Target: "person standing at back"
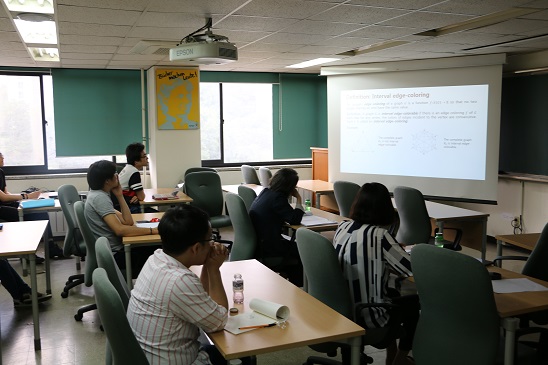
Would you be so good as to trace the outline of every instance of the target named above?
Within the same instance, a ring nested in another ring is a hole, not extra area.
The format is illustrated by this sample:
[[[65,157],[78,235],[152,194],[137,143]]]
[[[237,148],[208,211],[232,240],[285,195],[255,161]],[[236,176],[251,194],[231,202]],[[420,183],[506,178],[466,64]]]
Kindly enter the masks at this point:
[[[352,298],[355,303],[380,303],[391,302],[398,305],[398,313],[392,313],[393,309],[389,310],[379,307],[370,308],[365,315],[365,328],[376,328],[401,324],[405,330],[405,334],[400,340],[398,348],[395,341],[387,348],[387,365],[401,365],[414,364],[406,357],[412,346],[413,338],[419,315],[419,304],[417,295],[402,296],[394,289],[388,287],[390,268],[402,275],[408,276],[412,275],[410,257],[389,233],[386,229],[395,221],[395,213],[388,190],[385,186],[379,183],[366,183],[359,190],[353,203],[350,213],[351,220],[340,224],[335,234],[333,243],[344,275],[348,283]]]
[[[282,257],[288,262],[295,262],[300,263],[300,259],[297,247],[294,241],[289,240],[282,236],[282,228],[286,222],[291,225],[296,225],[300,223],[304,214],[304,209],[301,196],[296,188],[299,178],[298,174],[294,169],[288,168],[282,168],[276,172],[270,181],[269,187],[264,189],[254,201],[251,206],[249,213],[257,234],[259,241],[260,257]],[[302,284],[302,265],[291,264],[289,266],[296,269],[287,271],[290,281],[299,286]],[[296,205],[294,209],[288,200],[291,196],[296,198]]]
[[[124,198],[129,208],[131,213],[141,213],[141,207],[139,202],[145,200],[145,193],[144,191],[140,173],[143,168],[148,166],[148,158],[145,150],[145,146],[141,143],[136,142],[127,146],[126,151],[127,164],[120,172],[118,176]],[[119,210],[119,205],[115,197],[112,197],[115,208]],[[145,207],[145,212],[155,212],[157,211],[149,207]]]

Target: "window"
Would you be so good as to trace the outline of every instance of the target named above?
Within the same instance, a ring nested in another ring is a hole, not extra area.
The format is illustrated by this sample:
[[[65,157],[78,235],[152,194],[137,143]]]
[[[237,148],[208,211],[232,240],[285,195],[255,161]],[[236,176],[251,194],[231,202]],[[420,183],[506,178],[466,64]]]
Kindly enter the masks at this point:
[[[200,107],[202,160],[219,164],[240,164],[246,162],[265,162],[273,160],[273,85],[260,83],[217,83],[201,82],[200,87]]]
[[[0,136],[0,150],[5,156],[5,171],[12,174],[45,173],[49,171],[57,172],[71,170],[79,170],[84,171],[92,163],[100,159],[112,160],[112,156],[60,157],[56,157],[55,130],[55,123],[53,110],[53,92],[52,77],[46,74],[30,73],[22,74],[0,74],[0,85],[4,86],[0,90],[0,127],[2,132]],[[125,156],[116,156],[118,161],[125,162]]]

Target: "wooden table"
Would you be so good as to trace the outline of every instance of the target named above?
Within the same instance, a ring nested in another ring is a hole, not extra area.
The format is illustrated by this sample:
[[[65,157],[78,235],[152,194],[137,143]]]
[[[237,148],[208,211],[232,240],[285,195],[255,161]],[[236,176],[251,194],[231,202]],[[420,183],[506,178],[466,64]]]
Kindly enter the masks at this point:
[[[497,256],[502,256],[503,243],[505,243],[525,249],[529,251],[533,250],[540,237],[540,233],[530,233],[528,234],[522,234],[500,235],[496,235],[495,237],[497,241]]]
[[[238,308],[240,313],[250,311],[248,305],[251,299],[257,298],[286,305],[290,310],[290,315],[285,330],[277,326],[255,330],[236,335],[223,331],[207,334],[211,340],[227,360],[277,351],[331,341],[343,341],[349,339],[352,346],[352,365],[360,364],[361,336],[365,333],[364,329],[286,280],[256,260],[243,260],[245,261],[225,262],[221,267],[221,273],[224,286],[228,296],[230,305]],[[234,273],[241,273],[245,284],[245,298],[243,305],[232,305],[232,282]],[[191,269],[199,275],[202,267],[194,267]]]
[[[320,209],[320,201],[321,195],[332,194],[334,193],[333,183],[321,180],[299,180],[297,184],[297,188],[300,188],[305,190],[310,191],[315,195],[315,205],[317,209]]]
[[[509,365],[513,364],[514,358],[514,349],[515,333],[519,326],[519,319],[515,316],[546,310],[548,310],[548,290],[546,291],[523,292],[515,293],[494,294],[496,304],[499,315],[502,319],[502,327],[506,330],[505,341],[505,351],[504,364]],[[490,266],[487,270],[501,273],[502,279],[523,278],[527,278],[548,288],[548,282],[543,281],[494,266]]]
[[[222,185],[222,189],[223,191],[232,193],[238,195],[238,188],[240,185],[248,187],[255,191],[255,192],[257,196],[265,189],[262,185],[252,184],[233,184],[231,185]]]
[[[20,206],[18,208],[19,221],[24,222],[24,213],[54,212],[58,212],[63,210],[58,199],[54,199],[54,206],[41,207],[31,208],[24,208]],[[46,258],[49,258],[49,247],[48,242],[50,237],[47,229],[46,229],[43,236],[44,238],[44,254]],[[46,260],[45,264],[45,268],[47,284],[48,283],[51,283],[50,274],[49,260]],[[24,260],[22,266],[23,272],[23,276],[27,276],[28,273],[25,261]],[[49,193],[41,193],[40,197],[45,199],[50,198]],[[52,285],[48,284],[46,291],[47,294],[51,294],[51,286]]]
[[[47,225],[50,221],[42,220],[36,221],[14,222],[3,223],[3,229],[0,233],[0,257],[11,257],[15,256],[30,260],[32,311],[33,316],[34,338],[34,347],[36,351],[41,349],[37,288],[37,279],[35,255],[42,237],[45,234]],[[46,278],[49,293],[51,293],[51,284],[49,275]],[[49,255],[46,255],[46,263],[49,264]],[[47,265],[48,271],[49,272],[49,265]]]
[[[139,202],[141,206],[141,210],[143,213],[146,206],[174,205],[179,204],[184,204],[192,202],[192,198],[191,198],[179,190],[177,194],[177,199],[163,200],[157,200],[153,199],[153,194],[170,194],[178,189],[174,188],[157,188],[155,189],[143,189],[145,193],[145,199]]]
[[[331,213],[317,208],[311,207],[311,212],[314,216],[318,216],[329,220],[335,222],[331,224],[318,225],[314,226],[305,226],[300,224],[294,225],[288,225],[288,227],[295,231],[300,228],[304,227],[316,232],[325,231],[331,231],[336,230],[339,224],[343,221],[348,219],[337,214]]]
[[[157,235],[148,235],[127,237],[123,237],[122,241],[124,245],[125,258],[126,268],[126,281],[130,291],[133,287],[132,276],[131,249],[133,245],[142,245],[161,244],[161,239],[159,234]],[[161,219],[164,213],[162,212],[158,212],[156,213],[150,213],[132,214],[132,217],[135,223],[140,220],[146,220],[150,221],[152,218],[156,218]]]

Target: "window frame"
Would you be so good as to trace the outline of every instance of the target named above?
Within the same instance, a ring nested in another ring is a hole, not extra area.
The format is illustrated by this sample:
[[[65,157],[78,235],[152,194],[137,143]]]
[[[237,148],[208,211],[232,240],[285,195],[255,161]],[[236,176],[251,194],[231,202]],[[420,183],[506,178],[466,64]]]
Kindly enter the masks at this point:
[[[219,100],[220,104],[219,117],[220,159],[208,160],[201,160],[202,166],[205,167],[219,168],[224,167],[239,167],[244,164],[255,166],[287,165],[311,164],[311,158],[295,159],[274,159],[270,161],[247,161],[228,163],[224,162],[225,154],[224,149],[225,143],[224,138],[224,134],[223,89],[223,84],[230,83],[234,83],[235,81],[231,82],[225,81],[202,81],[199,83],[217,83],[219,86]],[[278,108],[278,106],[273,103],[272,108]],[[237,82],[240,83],[254,84],[250,82]],[[273,86],[277,84],[269,82]]]

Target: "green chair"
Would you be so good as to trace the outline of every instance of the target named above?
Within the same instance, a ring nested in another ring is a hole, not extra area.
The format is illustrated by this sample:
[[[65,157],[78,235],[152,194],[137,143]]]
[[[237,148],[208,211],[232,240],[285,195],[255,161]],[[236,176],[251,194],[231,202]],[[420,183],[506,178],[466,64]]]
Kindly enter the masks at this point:
[[[474,258],[460,253],[441,249],[431,245],[418,245],[412,249],[411,259],[415,281],[421,304],[421,313],[415,335],[412,353],[417,364],[424,365],[454,364],[483,365],[495,364],[502,360],[501,325],[494,297],[490,276],[484,265]],[[523,356],[531,356],[531,349],[527,347],[528,353]],[[519,346],[518,351],[526,348]],[[520,335],[518,331],[516,338]]]
[[[81,200],[74,203],[75,216],[79,228],[85,242],[87,255],[86,255],[84,279],[84,284],[88,287],[92,285],[92,277],[93,271],[97,268],[97,264],[95,248],[95,242],[96,240],[85,218],[84,209],[85,204]],[[85,312],[97,309],[96,303],[80,307],[74,317],[76,321],[81,321]]]
[[[267,167],[260,167],[259,170],[259,174],[258,172],[260,184],[264,187],[268,187],[270,182],[271,177],[272,179],[272,174],[271,170]]]
[[[224,204],[222,187],[220,178],[218,174],[208,171],[202,171],[188,174],[185,179],[185,186],[186,194],[193,199],[192,205],[196,206],[207,212],[210,218],[212,228],[217,229],[224,227],[231,226],[231,221],[228,215],[223,214],[223,208]]]
[[[399,228],[397,231],[396,239],[402,244],[409,245],[423,243],[434,243],[431,236],[432,230],[430,218],[428,213],[423,195],[419,190],[409,187],[399,186],[394,188],[394,198],[399,217]],[[455,231],[455,239],[452,241],[444,240],[444,247],[454,250],[461,250],[460,242],[462,235],[462,230],[454,228],[444,228],[444,231],[449,230]]]
[[[63,250],[63,254],[68,257],[72,255],[77,256],[76,268],[79,272],[81,268],[81,262],[86,255],[86,249],[84,241],[76,221],[74,209],[74,203],[81,200],[78,191],[73,185],[66,184],[59,187],[58,192],[58,197],[68,228],[65,237]],[[62,298],[67,298],[70,289],[84,283],[84,274],[77,274],[69,276],[61,295]]]
[[[108,240],[104,236],[97,239],[95,246],[98,266],[106,271],[109,280],[118,293],[122,302],[125,311],[127,311],[131,294],[123,275],[115,261]],[[112,350],[107,340],[106,357],[106,364],[109,365],[113,364],[113,357]]]
[[[333,244],[323,236],[306,228],[298,228],[296,235],[296,241],[308,284],[307,292],[341,314],[363,326],[363,322],[361,313],[371,307],[397,308],[393,304],[385,303],[359,303],[355,305],[352,301],[347,281],[344,277]],[[402,329],[399,324],[395,326],[389,326],[373,329],[368,329],[362,339],[362,345],[369,345],[379,348],[385,348],[402,334]],[[343,364],[347,364],[350,358],[349,347],[346,343],[331,342],[322,344],[309,346],[314,350],[326,353],[330,356],[334,356],[338,347],[342,348],[342,356]],[[309,357],[306,364],[322,364],[326,365],[341,364],[329,358]],[[368,363],[373,360],[368,358]]]
[[[121,364],[144,365],[149,363],[129,324],[126,314],[126,310],[116,289],[110,281],[106,271],[102,268],[97,268],[93,274],[93,282],[98,310],[112,353],[113,364]]]
[[[215,168],[203,167],[191,167],[186,170],[184,174],[184,178],[179,182],[182,182],[181,191],[186,194],[186,190],[184,184],[184,180],[189,173],[199,172],[208,171],[210,172],[217,173],[217,170],[213,169]],[[179,183],[178,187],[180,185]]]
[[[242,199],[244,201],[247,212],[249,212],[249,211],[254,200],[256,199],[257,195],[255,191],[251,188],[247,186],[243,185],[239,185],[238,188],[238,194]]]
[[[339,214],[344,217],[350,217],[350,211],[355,198],[360,188],[358,184],[352,182],[339,180],[334,182],[333,186],[335,198],[339,209]]]
[[[246,184],[253,184],[260,185],[260,182],[256,172],[255,168],[249,165],[241,165],[241,169],[245,185]]]
[[[504,260],[517,260],[526,261],[521,273],[525,275],[545,281],[548,281],[548,223],[546,223],[534,248],[529,257],[521,256],[500,256],[492,260],[495,264]],[[522,317],[524,321],[532,320],[536,324],[544,325],[548,324],[548,311],[543,311],[541,312],[532,313]],[[522,323],[523,325],[527,325],[529,323]]]
[[[106,271],[110,281],[118,292],[126,310],[129,303],[130,295],[131,295],[125,279],[117,264],[116,263],[112,253],[108,239],[104,237],[101,237],[97,239],[95,246],[98,267],[102,268]]]
[[[243,200],[240,196],[232,193],[227,193],[225,197],[227,209],[232,221],[232,224],[234,232],[234,238],[229,260],[231,261],[235,261],[251,259],[256,257],[256,251],[258,244],[258,240],[247,210]]]

